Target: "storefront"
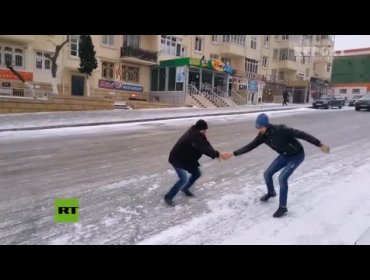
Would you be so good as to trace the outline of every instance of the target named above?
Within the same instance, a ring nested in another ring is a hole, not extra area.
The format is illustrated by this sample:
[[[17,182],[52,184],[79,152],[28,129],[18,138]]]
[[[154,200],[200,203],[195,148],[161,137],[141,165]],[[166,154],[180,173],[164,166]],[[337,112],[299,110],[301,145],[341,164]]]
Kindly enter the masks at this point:
[[[184,103],[186,93],[188,89],[188,84],[200,91],[207,89],[209,89],[220,95],[227,94],[229,77],[233,72],[232,67],[228,64],[224,64],[222,61],[213,59],[211,60],[202,60],[198,58],[185,57],[171,60],[161,61],[159,66],[153,67],[151,69],[151,83],[150,85],[152,100],[162,102],[179,104]]]
[[[320,98],[322,95],[326,94],[328,89],[329,89],[329,81],[311,77],[310,81],[309,90],[309,96],[308,94],[309,100],[307,100],[307,102],[311,102],[316,100]]]

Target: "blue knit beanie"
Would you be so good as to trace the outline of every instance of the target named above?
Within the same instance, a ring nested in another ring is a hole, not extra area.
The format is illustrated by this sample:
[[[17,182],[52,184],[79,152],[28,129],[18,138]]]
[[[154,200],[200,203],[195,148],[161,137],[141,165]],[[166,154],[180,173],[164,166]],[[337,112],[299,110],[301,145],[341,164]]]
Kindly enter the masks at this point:
[[[257,129],[264,127],[268,127],[269,125],[269,120],[268,116],[264,113],[260,114],[259,114],[256,120],[256,123],[255,124]]]

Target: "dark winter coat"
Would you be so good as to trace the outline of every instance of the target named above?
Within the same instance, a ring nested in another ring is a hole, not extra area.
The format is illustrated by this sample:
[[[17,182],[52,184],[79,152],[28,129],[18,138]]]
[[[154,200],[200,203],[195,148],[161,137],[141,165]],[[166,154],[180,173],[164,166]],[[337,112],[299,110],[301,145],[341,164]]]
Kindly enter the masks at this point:
[[[170,152],[169,158],[169,162],[175,167],[182,168],[186,170],[191,173],[200,165],[198,161],[204,153],[205,154],[213,159],[219,157],[219,152],[213,149],[210,143],[207,139],[205,135],[201,134],[193,125],[189,130],[185,132],[183,136],[179,139]]]
[[[309,134],[305,132],[296,129],[290,128],[284,125],[278,125],[270,124],[265,134],[258,134],[252,142],[245,146],[235,151],[234,150],[234,155],[240,155],[249,152],[263,143],[264,143],[277,152],[282,155],[287,156],[291,156],[296,155],[304,151],[303,146],[296,138],[302,139],[310,143],[319,147],[321,144],[320,140]]]
[[[289,95],[287,91],[284,91],[283,94],[283,98],[284,100],[288,100]]]

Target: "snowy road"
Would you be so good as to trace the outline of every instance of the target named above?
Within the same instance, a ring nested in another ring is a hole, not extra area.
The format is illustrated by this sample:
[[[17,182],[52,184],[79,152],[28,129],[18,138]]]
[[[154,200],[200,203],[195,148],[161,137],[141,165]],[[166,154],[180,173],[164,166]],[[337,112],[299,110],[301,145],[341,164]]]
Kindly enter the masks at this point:
[[[180,194],[175,198],[176,208],[167,208],[162,201],[163,195],[176,180],[174,172],[167,162],[168,152],[177,139],[195,119],[163,121],[149,123],[12,132],[0,132],[0,244],[354,244],[359,237],[370,225],[370,113],[347,109],[338,110],[321,110],[301,109],[284,112],[269,112],[272,122],[286,124],[313,134],[333,147],[331,154],[325,155],[317,148],[302,141],[306,151],[306,160],[291,177],[288,204],[289,214],[281,219],[273,219],[272,215],[277,207],[277,198],[262,205],[257,198],[266,191],[262,176],[265,168],[277,154],[264,145],[241,157],[224,162],[213,161],[205,157],[201,160],[203,175],[195,187],[196,197],[188,199]],[[209,123],[210,128],[208,136],[216,149],[229,151],[242,146],[255,136],[254,119],[257,114],[205,118]],[[54,198],[79,198],[80,208],[80,223],[58,224],[54,221]]]

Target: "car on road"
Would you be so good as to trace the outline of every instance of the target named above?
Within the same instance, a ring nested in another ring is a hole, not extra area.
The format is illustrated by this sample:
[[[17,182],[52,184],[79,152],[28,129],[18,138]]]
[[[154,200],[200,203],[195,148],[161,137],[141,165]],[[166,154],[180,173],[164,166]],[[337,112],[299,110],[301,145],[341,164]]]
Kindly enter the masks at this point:
[[[355,106],[356,102],[361,98],[364,96],[362,95],[356,95],[352,97],[349,102],[348,106]]]
[[[340,100],[343,107],[344,106],[345,106],[346,101],[343,97],[339,95],[335,95],[335,99],[338,100]]]
[[[368,95],[365,95],[357,101],[355,105],[355,109],[356,111],[360,111],[361,109],[365,109],[370,110],[370,94],[366,94]]]
[[[321,98],[312,103],[314,109],[315,108],[325,108],[327,109],[335,107],[341,109],[343,105],[342,104],[342,100],[337,98],[337,96],[331,95],[323,95]]]

